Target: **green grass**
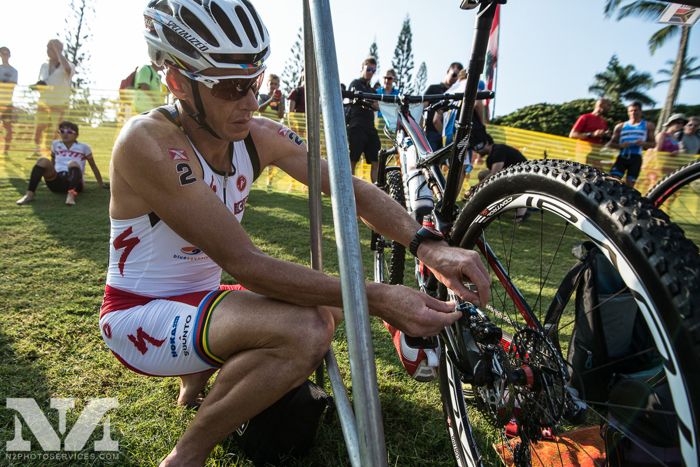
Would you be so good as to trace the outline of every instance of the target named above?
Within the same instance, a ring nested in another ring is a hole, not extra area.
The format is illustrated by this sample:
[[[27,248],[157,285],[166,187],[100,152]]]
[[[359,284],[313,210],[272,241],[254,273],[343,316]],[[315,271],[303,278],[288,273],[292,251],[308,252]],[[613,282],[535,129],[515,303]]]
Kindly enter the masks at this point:
[[[13,155],[0,161],[0,217],[2,224],[0,247],[0,401],[8,397],[33,397],[45,410],[51,397],[76,397],[79,409],[68,414],[69,428],[88,399],[98,397],[117,397],[121,407],[111,413],[113,437],[120,442],[119,460],[111,462],[93,461],[90,465],[154,465],[169,452],[194,415],[190,410],[175,407],[178,385],[176,378],[149,378],[130,372],[111,355],[98,332],[98,315],[102,297],[108,254],[108,191],[99,189],[90,178],[74,209],[64,206],[64,196],[50,193],[43,185],[38,189],[36,202],[19,208],[13,202],[23,194],[32,161]],[[418,383],[411,379],[400,365],[388,333],[377,319],[371,320],[389,466],[453,466],[451,447],[443,420],[438,383]],[[243,225],[255,243],[270,255],[306,265],[310,264],[307,205],[305,196],[253,189]],[[492,245],[501,258],[505,258],[512,238],[514,246],[513,276],[531,304],[541,289],[537,279],[555,257],[552,279],[544,288],[544,304],[554,295],[559,279],[573,263],[569,248],[579,240],[568,232],[556,257],[552,256],[560,238],[550,219],[540,223],[539,214],[515,230],[497,231],[494,225]],[[293,465],[350,465],[336,415],[321,428],[317,443],[310,456]],[[324,271],[339,274],[329,199],[324,199]],[[251,465],[229,441],[214,449],[207,465]],[[498,462],[489,446],[497,437],[478,413],[473,415],[488,466]],[[14,436],[14,413],[0,409],[0,465],[11,464],[4,456],[4,443]],[[346,385],[351,385],[345,335],[342,326],[333,345]],[[365,271],[369,278],[372,270],[368,228],[360,225]],[[494,291],[492,304],[507,311],[509,304]],[[411,259],[407,256],[406,283],[410,283],[413,273]],[[103,174],[107,175],[107,158],[97,159]],[[46,411],[55,427],[58,421],[53,410]],[[540,264],[540,243],[548,255]],[[75,465],[75,462],[54,462],[49,465]],[[48,465],[43,460],[21,465]],[[25,439],[34,440],[26,426]]]
[[[0,217],[3,223],[0,244],[0,399],[28,397],[34,397],[56,427],[58,419],[48,405],[50,397],[72,397],[78,400],[77,410],[69,413],[67,427],[71,427],[86,400],[97,397],[117,397],[121,407],[111,413],[113,438],[120,442],[120,458],[111,465],[154,465],[169,452],[193,416],[192,412],[175,406],[178,386],[176,378],[147,378],[130,372],[114,358],[103,343],[98,330],[98,314],[103,292],[108,254],[108,193],[89,180],[75,207],[64,206],[64,196],[50,193],[43,185],[38,189],[36,202],[19,208],[14,203],[24,192],[31,161],[5,160],[5,166],[18,167],[0,178]],[[380,395],[390,465],[452,465],[449,440],[443,423],[437,383],[421,384],[409,378],[399,363],[388,334],[378,320],[372,320]],[[243,226],[256,243],[271,255],[309,265],[307,202],[302,196],[253,190]],[[299,465],[350,465],[338,421],[335,415],[320,430],[316,447]],[[337,275],[337,264],[329,201],[324,202],[324,269]],[[208,465],[252,465],[241,458],[235,445],[226,442],[212,453]],[[14,412],[0,409],[0,465],[13,464],[4,457],[5,442],[14,437]],[[351,385],[344,332],[340,328],[334,349],[346,382]],[[362,226],[366,270],[371,271],[368,230]],[[26,426],[24,437],[33,441],[33,449],[39,448]],[[48,465],[74,465],[74,462],[52,462]],[[47,465],[46,461],[33,461],[28,465]]]

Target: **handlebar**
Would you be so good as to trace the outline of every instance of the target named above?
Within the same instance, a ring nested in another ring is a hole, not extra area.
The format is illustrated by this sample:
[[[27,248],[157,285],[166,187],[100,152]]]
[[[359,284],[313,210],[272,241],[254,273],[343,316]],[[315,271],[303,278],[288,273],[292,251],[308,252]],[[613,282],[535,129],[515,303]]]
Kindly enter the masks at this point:
[[[342,97],[350,99],[358,99],[370,101],[379,101],[387,103],[403,104],[408,103],[412,103],[427,102],[431,103],[441,101],[459,101],[463,99],[464,93],[420,95],[386,95],[356,91],[342,91]],[[477,100],[490,99],[494,98],[495,94],[493,91],[478,91],[476,98]]]

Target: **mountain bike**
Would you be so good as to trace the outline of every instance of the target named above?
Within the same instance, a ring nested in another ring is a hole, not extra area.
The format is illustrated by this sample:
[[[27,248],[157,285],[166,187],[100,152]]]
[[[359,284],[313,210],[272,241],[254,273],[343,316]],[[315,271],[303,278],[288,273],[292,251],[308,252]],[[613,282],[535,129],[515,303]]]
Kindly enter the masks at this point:
[[[687,238],[693,241],[696,245],[700,245],[700,159],[678,169],[670,174],[649,190],[646,196],[652,203],[656,207],[668,214],[674,222],[682,227]]]
[[[463,95],[389,96],[346,91],[344,96],[363,106],[377,100],[383,115],[395,114],[395,122],[386,121],[394,146],[381,152],[377,183],[420,222],[439,230],[451,246],[477,250],[492,275],[491,304],[480,306],[463,301],[435,279],[429,269],[416,259],[414,272],[418,288],[436,298],[457,302],[463,317],[434,340],[422,342],[441,349],[439,381],[443,410],[456,461],[459,466],[479,466],[489,462],[488,444],[493,444],[517,466],[530,466],[547,429],[557,434],[609,422],[604,401],[591,400],[572,389],[571,382],[581,375],[573,374],[566,357],[575,323],[569,303],[562,323],[554,330],[544,328],[545,313],[561,299],[556,293],[576,260],[565,252],[585,241],[596,244],[613,270],[621,275],[624,290],[632,294],[654,346],[651,350],[662,356],[662,373],[672,392],[673,410],[665,412],[677,430],[684,465],[699,465],[697,425],[700,415],[700,373],[697,368],[700,346],[700,260],[696,248],[672,222],[639,193],[591,167],[568,161],[550,160],[529,161],[501,171],[470,189],[463,207],[457,201],[463,170],[470,165],[470,136],[475,99],[477,95],[478,78],[483,70],[487,40],[497,0],[464,0],[461,7],[478,7],[475,35],[465,89]],[[461,99],[454,143],[438,151],[432,151],[416,117],[425,102],[437,109]],[[375,280],[388,283],[404,282],[405,252],[402,246],[373,234]],[[556,435],[552,441],[560,460],[547,463],[564,465],[562,453],[567,448]],[[625,408],[640,417],[654,410],[629,406]],[[477,431],[485,431],[488,442],[477,442]],[[517,427],[517,437],[510,438],[506,425]],[[521,224],[519,212],[529,211],[529,219]],[[440,167],[446,160],[448,169],[445,177]],[[400,164],[388,164],[397,158]]]

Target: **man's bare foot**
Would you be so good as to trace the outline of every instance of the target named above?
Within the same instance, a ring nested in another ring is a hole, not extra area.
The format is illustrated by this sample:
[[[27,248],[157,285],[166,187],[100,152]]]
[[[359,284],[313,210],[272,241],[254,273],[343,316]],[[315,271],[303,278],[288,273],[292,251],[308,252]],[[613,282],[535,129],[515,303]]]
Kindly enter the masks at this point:
[[[208,370],[203,372],[187,375],[180,376],[180,391],[177,401],[178,405],[193,408],[199,406],[204,398],[204,389],[209,379],[216,370]]]
[[[23,197],[16,201],[17,206],[18,205],[24,205],[28,204],[33,201],[35,196],[33,192],[27,192]]]

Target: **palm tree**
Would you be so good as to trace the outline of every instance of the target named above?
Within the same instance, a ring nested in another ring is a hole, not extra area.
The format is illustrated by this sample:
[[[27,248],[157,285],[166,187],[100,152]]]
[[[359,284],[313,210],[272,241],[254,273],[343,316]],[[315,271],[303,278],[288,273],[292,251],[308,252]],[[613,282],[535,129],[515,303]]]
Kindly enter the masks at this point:
[[[696,57],[691,57],[686,59],[683,69],[681,71],[681,81],[696,80],[700,80],[700,64],[695,66]],[[669,68],[657,70],[659,74],[663,75],[667,78],[655,82],[654,86],[669,83],[673,73],[673,69],[674,61],[670,60],[666,62]]]
[[[653,105],[654,101],[644,92],[652,87],[654,83],[650,74],[645,72],[638,72],[633,65],[621,65],[616,55],[613,55],[604,71],[595,75],[593,85],[589,86],[589,91],[600,97],[605,97],[615,102],[621,102],[622,100],[633,101],[638,101],[645,105]]]
[[[663,109],[660,113],[657,128],[661,128],[661,124],[665,121],[670,114],[679,91],[689,42],[690,26],[666,25],[653,34],[648,42],[651,55],[667,41],[680,33],[680,42],[669,83],[669,87]],[[656,21],[667,6],[666,2],[654,0],[606,0],[604,12],[606,17],[611,17],[617,10],[617,21],[631,15]]]

